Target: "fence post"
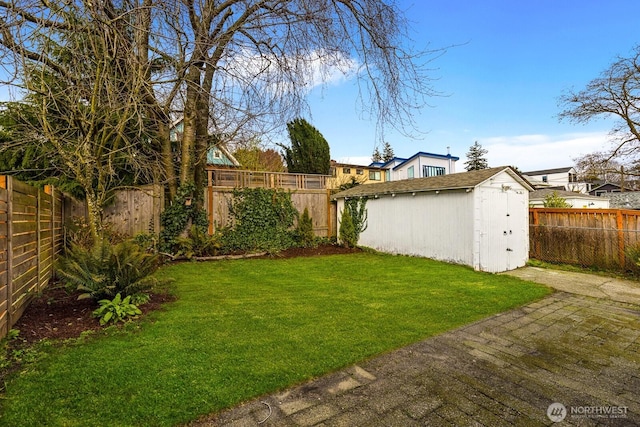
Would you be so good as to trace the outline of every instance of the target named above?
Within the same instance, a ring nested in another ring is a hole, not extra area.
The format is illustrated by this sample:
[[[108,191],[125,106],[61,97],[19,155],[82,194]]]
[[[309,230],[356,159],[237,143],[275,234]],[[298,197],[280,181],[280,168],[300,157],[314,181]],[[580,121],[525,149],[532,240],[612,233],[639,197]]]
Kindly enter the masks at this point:
[[[616,224],[617,229],[618,243],[619,259],[620,267],[624,269],[625,265],[625,252],[624,231],[623,217],[622,212],[619,208],[617,211]]]
[[[7,328],[11,329],[14,324],[13,313],[13,263],[13,187],[12,178],[5,175],[3,185],[8,192],[7,203],[7,284]]]

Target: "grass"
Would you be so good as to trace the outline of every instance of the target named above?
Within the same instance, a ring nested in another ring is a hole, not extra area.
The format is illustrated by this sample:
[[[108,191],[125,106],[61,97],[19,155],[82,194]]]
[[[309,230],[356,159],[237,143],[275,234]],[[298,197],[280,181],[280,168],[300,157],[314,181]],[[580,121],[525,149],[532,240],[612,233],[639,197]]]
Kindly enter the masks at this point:
[[[174,278],[178,300],[152,316],[153,320],[131,325],[125,330],[54,349],[36,364],[31,365],[9,382],[1,404],[0,425],[132,426],[145,425],[175,425],[236,404],[256,396],[286,387],[542,297],[551,291],[547,288],[507,276],[478,273],[468,268],[417,258],[371,254],[326,257],[175,264],[161,270],[161,276]]]

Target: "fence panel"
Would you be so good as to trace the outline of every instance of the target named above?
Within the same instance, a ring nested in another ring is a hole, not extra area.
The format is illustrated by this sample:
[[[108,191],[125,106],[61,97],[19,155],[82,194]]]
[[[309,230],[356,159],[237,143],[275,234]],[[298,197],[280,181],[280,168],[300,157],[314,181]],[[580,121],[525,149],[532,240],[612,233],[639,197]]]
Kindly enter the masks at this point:
[[[35,188],[14,179],[9,179],[9,231],[8,235],[9,241],[9,265],[8,270],[9,292],[9,311],[10,327],[19,318],[28,304],[29,296],[38,291],[38,199],[39,191]]]
[[[105,222],[110,224],[113,230],[128,236],[133,236],[139,233],[159,233],[160,229],[160,216],[164,207],[164,191],[162,187],[158,185],[148,185],[133,189],[120,190],[115,193],[113,202],[105,208],[103,217]]]
[[[63,239],[62,227],[63,217],[63,195],[50,187],[40,190],[6,176],[0,176],[0,337],[4,337],[26,309],[31,297],[46,286],[53,274],[53,267],[56,257],[62,251]]]
[[[7,189],[0,185],[0,338],[5,337],[10,327],[8,317],[9,310],[8,309],[9,296],[8,277],[8,203],[9,193]]]
[[[312,219],[314,232],[317,236],[326,237],[332,236],[332,231],[335,227],[331,215],[332,212],[330,198],[328,190],[299,190],[290,192],[293,204],[297,210],[301,213],[307,208]],[[205,193],[205,206],[209,223],[209,233],[212,234],[219,229],[231,225],[230,222],[228,205],[232,198],[233,189],[227,188],[228,189],[208,187]]]
[[[544,261],[602,268],[627,270],[637,268],[628,255],[629,250],[640,247],[640,212],[628,210],[606,209],[568,209],[530,208],[530,257]]]

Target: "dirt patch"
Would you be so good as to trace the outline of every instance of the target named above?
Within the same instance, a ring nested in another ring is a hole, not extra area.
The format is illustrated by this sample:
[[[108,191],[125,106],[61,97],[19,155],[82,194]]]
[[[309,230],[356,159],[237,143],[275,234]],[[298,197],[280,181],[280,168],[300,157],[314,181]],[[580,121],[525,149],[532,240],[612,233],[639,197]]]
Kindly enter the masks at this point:
[[[90,299],[78,299],[78,293],[69,293],[62,286],[55,284],[46,288],[41,295],[33,300],[13,328],[20,331],[19,336],[21,341],[31,343],[46,339],[52,339],[61,340],[79,337],[83,331],[101,329],[98,319],[92,316],[93,311],[98,307],[97,303]],[[171,295],[164,293],[151,293],[149,302],[139,307],[144,314],[157,309],[164,303],[176,299]]]

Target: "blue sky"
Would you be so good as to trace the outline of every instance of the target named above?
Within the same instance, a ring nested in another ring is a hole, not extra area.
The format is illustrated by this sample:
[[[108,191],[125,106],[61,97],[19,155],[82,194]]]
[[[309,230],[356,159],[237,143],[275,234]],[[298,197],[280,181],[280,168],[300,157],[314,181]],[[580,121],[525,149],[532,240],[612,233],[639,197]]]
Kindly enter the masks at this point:
[[[525,1],[503,0],[433,0],[429,1],[399,0],[400,7],[407,10],[414,30],[412,43],[418,48],[439,48],[458,44],[431,64],[434,89],[447,95],[429,100],[432,107],[423,109],[417,118],[419,128],[424,134],[417,140],[390,131],[385,137],[400,158],[421,151],[446,154],[448,145],[452,154],[460,157],[457,170],[462,172],[469,147],[477,140],[488,151],[489,166],[514,165],[524,171],[573,165],[575,157],[608,147],[608,135],[612,121],[599,120],[586,126],[558,121],[558,97],[568,89],[581,89],[611,64],[617,55],[627,56],[640,39],[634,17],[640,16],[640,0],[533,0]],[[356,104],[357,94],[353,82],[343,81],[312,92],[310,120],[330,142],[332,159],[360,164],[367,163],[376,143],[375,122],[362,119]]]

